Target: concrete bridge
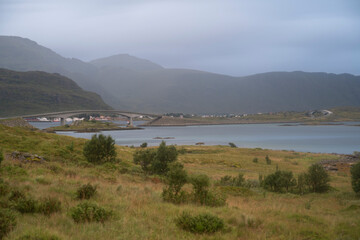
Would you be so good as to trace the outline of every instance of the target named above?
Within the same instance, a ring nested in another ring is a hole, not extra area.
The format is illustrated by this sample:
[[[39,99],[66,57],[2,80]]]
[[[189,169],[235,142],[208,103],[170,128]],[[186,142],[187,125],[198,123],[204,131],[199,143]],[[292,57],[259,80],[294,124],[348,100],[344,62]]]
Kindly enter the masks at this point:
[[[129,122],[128,126],[133,126],[133,118],[136,117],[143,116],[154,117],[158,117],[161,115],[152,114],[140,113],[130,112],[118,110],[74,110],[72,111],[54,112],[48,113],[44,113],[28,115],[20,116],[18,117],[25,118],[37,118],[41,117],[52,118],[60,118],[61,120],[61,126],[65,125],[65,119],[71,117],[77,116],[83,114],[97,114],[110,115],[108,114],[122,116],[128,118]]]

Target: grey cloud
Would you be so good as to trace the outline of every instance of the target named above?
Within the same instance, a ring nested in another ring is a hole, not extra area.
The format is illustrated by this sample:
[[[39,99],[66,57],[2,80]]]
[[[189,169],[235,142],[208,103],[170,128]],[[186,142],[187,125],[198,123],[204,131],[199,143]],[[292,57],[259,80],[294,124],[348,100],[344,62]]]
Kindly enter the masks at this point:
[[[15,35],[29,38],[65,56],[87,60],[119,53],[126,53],[151,60],[167,67],[191,68],[234,75],[243,75],[261,72],[279,70],[289,71],[293,70],[360,73],[358,66],[360,59],[360,1],[322,0],[315,1],[275,0],[252,1],[230,0],[221,1],[211,0],[177,0],[110,1],[90,0],[72,1],[36,0],[32,1],[20,0],[2,0],[0,5],[1,35]]]

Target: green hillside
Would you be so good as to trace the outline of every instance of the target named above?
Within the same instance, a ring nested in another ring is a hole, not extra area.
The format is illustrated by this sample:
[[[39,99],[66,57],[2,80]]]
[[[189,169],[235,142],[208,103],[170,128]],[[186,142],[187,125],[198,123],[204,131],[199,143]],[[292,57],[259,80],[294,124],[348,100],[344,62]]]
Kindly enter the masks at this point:
[[[100,96],[94,93],[82,90],[75,82],[70,79],[57,74],[51,74],[44,72],[17,72],[4,69],[0,69],[0,116],[4,117],[46,112],[51,112],[81,109],[112,109],[105,103],[104,103]]]

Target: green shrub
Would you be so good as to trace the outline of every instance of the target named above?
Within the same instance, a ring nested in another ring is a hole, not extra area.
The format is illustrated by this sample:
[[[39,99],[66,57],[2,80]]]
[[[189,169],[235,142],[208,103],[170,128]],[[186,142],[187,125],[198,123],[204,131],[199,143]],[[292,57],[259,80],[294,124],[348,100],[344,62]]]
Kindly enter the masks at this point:
[[[10,187],[8,183],[4,181],[2,180],[4,179],[0,179],[0,197],[3,196],[7,195],[10,191]]]
[[[26,213],[36,213],[38,209],[38,201],[37,201],[33,199],[28,197],[29,198],[21,198],[16,201],[14,205],[14,208],[18,211],[23,214]]]
[[[271,160],[268,155],[266,155],[265,160],[266,160],[266,164],[271,165]]]
[[[237,148],[237,147],[234,143],[230,142],[229,141],[229,146],[232,148]]]
[[[168,165],[173,162],[176,161],[178,154],[176,149],[173,145],[171,146],[166,146],[166,144],[163,140],[162,142],[157,150],[155,157],[152,163],[152,172],[156,174],[162,175],[166,174],[169,170],[169,166]]]
[[[61,201],[58,200],[58,199],[50,197],[48,197],[40,200],[38,208],[38,211],[43,214],[49,216],[54,213],[56,212],[60,212],[61,210]]]
[[[307,175],[307,182],[311,191],[314,192],[325,192],[329,190],[330,188],[329,181],[330,183],[330,178],[328,174],[320,164],[314,164],[309,167]]]
[[[0,166],[1,164],[4,159],[4,157],[2,149],[0,149]]]
[[[152,149],[142,150],[135,152],[133,156],[134,162],[135,164],[139,164],[145,173],[164,175],[169,171],[169,164],[177,160],[178,152],[174,146],[166,146],[166,144],[163,140],[157,150]]]
[[[26,197],[24,192],[19,190],[15,190],[17,189],[13,190],[10,193],[9,200],[12,201],[17,201],[21,199],[25,199]]]
[[[152,168],[151,165],[156,155],[156,151],[153,149],[145,149],[147,150],[143,150],[135,152],[133,156],[133,160],[135,164],[139,164],[144,172],[145,174],[149,174],[152,172]]]
[[[85,222],[94,222],[94,221],[103,223],[107,220],[109,219],[112,214],[112,212],[105,209],[101,207],[94,203],[88,202],[82,202],[75,207],[70,210],[70,214],[73,219],[76,223]]]
[[[176,225],[184,230],[194,233],[198,233],[200,234],[204,233],[211,234],[209,233],[214,233],[223,229],[224,229],[224,221],[218,217],[207,213],[198,215],[196,216],[192,216],[188,213],[187,212],[183,212],[180,216],[175,219]]]
[[[244,175],[240,173],[237,177],[232,177],[227,175],[221,178],[219,182],[218,181],[218,185],[223,186],[232,186],[241,187],[245,186],[246,181],[245,180],[243,176]]]
[[[283,171],[277,170],[276,172],[265,177],[263,184],[264,188],[274,192],[287,192],[292,189],[296,185],[296,181],[291,171]]]
[[[89,199],[95,195],[97,190],[97,187],[92,185],[89,183],[85,185],[83,185],[77,189],[76,196],[77,199]]]
[[[307,192],[308,182],[308,175],[306,173],[302,173],[298,175],[297,185],[296,188],[298,193],[302,195]]]
[[[179,204],[185,202],[187,198],[187,194],[183,191],[181,191],[182,186],[187,183],[187,174],[185,170],[184,171],[184,166],[180,163],[172,163],[169,168],[169,170],[166,176],[166,182],[167,186],[163,191],[162,196],[164,201],[167,201]]]
[[[16,239],[19,240],[60,240],[60,238],[56,236],[43,231],[44,230],[36,230],[25,234],[18,238]]]
[[[0,208],[0,239],[3,239],[7,234],[13,230],[16,225],[16,218],[14,214],[9,210]]]
[[[225,205],[226,201],[226,200],[225,196],[218,193],[214,193],[209,191],[208,189],[210,185],[210,180],[208,176],[204,174],[200,174],[202,175],[191,176],[190,181],[193,186],[192,201],[201,205],[212,206],[221,206]]]
[[[255,163],[258,163],[258,158],[254,158],[252,161]]]
[[[111,136],[107,136],[107,137],[102,134],[98,135],[97,136],[96,134],[92,136],[91,140],[86,142],[84,146],[83,153],[85,157],[89,162],[96,163],[100,163],[104,162],[115,161],[116,156],[115,141],[116,140],[113,140]]]
[[[352,187],[354,191],[356,194],[360,194],[360,162],[358,162],[358,163],[352,166],[351,169],[351,179]]]
[[[141,144],[140,146],[141,148],[145,148],[149,145],[145,142]]]

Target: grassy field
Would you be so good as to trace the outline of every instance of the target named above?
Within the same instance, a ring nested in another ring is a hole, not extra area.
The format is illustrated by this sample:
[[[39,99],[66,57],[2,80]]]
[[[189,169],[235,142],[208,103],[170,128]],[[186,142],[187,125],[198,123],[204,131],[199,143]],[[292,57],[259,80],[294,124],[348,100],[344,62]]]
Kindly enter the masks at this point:
[[[119,125],[112,122],[92,121],[76,121],[76,122],[70,125],[59,126],[53,127],[46,129],[46,131],[68,131],[89,132],[94,132],[108,130],[121,130],[125,129],[124,127],[120,127]]]
[[[0,125],[0,146],[7,155],[16,150],[41,155],[47,159],[44,163],[23,163],[6,158],[0,169],[1,177],[10,184],[12,188],[19,188],[38,199],[48,196],[58,198],[62,204],[62,211],[48,217],[41,214],[17,214],[17,225],[6,239],[16,239],[24,234],[36,231],[47,232],[63,239],[85,240],[94,239],[360,239],[360,199],[356,197],[351,188],[349,171],[330,173],[333,190],[323,194],[310,193],[302,196],[293,194],[278,194],[265,191],[260,188],[253,188],[244,193],[228,194],[226,207],[207,207],[190,204],[179,205],[163,202],[161,193],[164,186],[161,177],[143,175],[139,166],[133,164],[132,155],[137,149],[117,146],[118,162],[101,165],[93,165],[85,161],[81,151],[86,140],[19,128],[11,128]],[[239,173],[243,173],[246,179],[258,179],[259,173],[264,175],[274,172],[277,165],[280,170],[292,170],[295,175],[305,171],[311,164],[323,159],[336,159],[337,155],[305,153],[259,149],[231,148],[227,146],[182,146],[177,148],[184,154],[179,155],[179,161],[184,164],[187,171],[192,174],[204,173],[210,176],[213,182],[225,175],[235,176]],[[92,201],[114,212],[110,220],[104,223],[75,223],[69,215],[69,210],[81,201],[75,198],[75,193],[78,187],[86,183],[96,184],[98,192]],[[185,210],[194,213],[211,213],[225,220],[225,230],[211,235],[197,235],[177,228],[174,219]],[[266,154],[271,158],[273,164],[267,165],[265,161]],[[258,163],[253,162],[254,157],[258,157]],[[185,185],[186,190],[191,188]]]

